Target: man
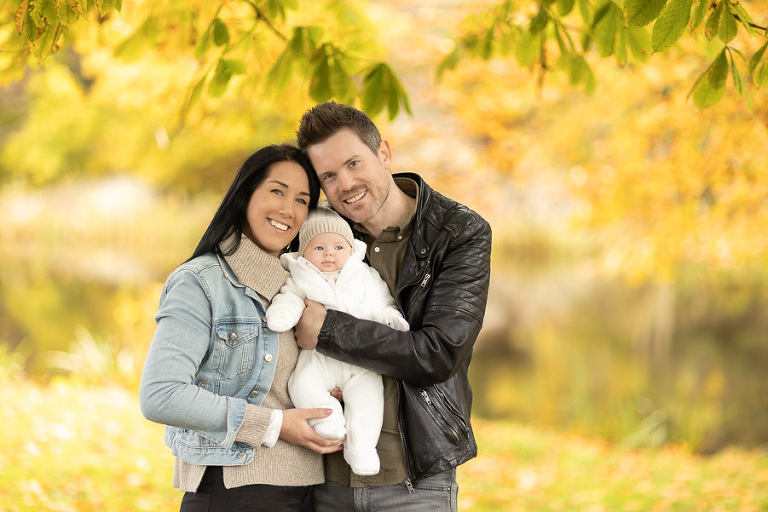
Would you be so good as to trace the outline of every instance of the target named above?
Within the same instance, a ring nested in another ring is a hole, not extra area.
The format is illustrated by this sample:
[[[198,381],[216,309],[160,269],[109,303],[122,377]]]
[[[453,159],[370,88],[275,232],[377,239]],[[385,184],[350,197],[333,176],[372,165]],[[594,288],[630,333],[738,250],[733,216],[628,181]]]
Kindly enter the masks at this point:
[[[404,333],[309,302],[295,333],[300,346],[383,374],[385,383],[385,420],[377,448],[382,464],[378,475],[362,477],[352,473],[341,456],[326,457],[326,483],[315,489],[315,505],[318,512],[348,510],[457,510],[456,467],[477,455],[477,449],[470,423],[471,393],[467,373],[474,343],[482,325],[490,275],[491,230],[487,222],[471,210],[433,191],[416,173],[391,174],[392,152],[371,120],[357,109],[328,101],[305,112],[297,134],[299,146],[309,157],[331,206],[350,221],[357,235],[368,244],[367,256],[371,265],[379,271],[412,328]]]

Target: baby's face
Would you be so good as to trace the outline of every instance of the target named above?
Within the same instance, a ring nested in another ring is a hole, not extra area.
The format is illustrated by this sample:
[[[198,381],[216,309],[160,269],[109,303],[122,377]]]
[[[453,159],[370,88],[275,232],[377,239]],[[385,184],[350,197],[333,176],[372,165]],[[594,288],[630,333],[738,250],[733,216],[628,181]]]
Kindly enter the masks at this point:
[[[352,250],[350,244],[344,237],[337,233],[327,232],[318,235],[311,239],[304,252],[303,257],[320,270],[324,272],[330,272],[341,269],[352,254]]]

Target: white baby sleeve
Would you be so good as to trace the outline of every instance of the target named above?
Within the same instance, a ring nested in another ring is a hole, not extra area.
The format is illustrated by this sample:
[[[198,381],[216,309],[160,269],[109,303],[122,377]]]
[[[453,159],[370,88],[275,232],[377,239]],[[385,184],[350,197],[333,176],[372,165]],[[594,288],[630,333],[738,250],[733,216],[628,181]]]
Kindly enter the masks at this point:
[[[289,277],[278,294],[274,298],[266,314],[267,324],[270,330],[277,332],[284,332],[289,330],[295,326],[300,319],[305,308],[304,295],[291,278]]]

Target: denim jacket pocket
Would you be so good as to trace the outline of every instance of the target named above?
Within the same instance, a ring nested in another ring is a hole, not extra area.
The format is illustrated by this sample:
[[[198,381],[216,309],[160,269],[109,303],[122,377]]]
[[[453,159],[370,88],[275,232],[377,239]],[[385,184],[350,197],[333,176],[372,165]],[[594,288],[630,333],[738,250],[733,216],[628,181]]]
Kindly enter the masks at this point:
[[[223,379],[231,380],[254,369],[256,356],[256,349],[255,345],[258,340],[261,326],[259,320],[250,320],[226,318],[215,321],[215,336],[214,349],[211,366]]]

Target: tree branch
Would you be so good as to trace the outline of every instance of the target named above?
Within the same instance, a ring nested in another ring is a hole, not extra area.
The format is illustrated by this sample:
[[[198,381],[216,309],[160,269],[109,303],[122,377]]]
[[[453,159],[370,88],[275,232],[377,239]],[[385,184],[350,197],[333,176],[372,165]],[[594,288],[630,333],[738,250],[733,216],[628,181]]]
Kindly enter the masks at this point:
[[[255,13],[257,20],[263,21],[272,32],[278,37],[286,43],[289,39],[277,29],[272,23],[270,19],[265,16],[263,12],[253,1],[249,0],[245,0],[246,3],[252,7]]]

